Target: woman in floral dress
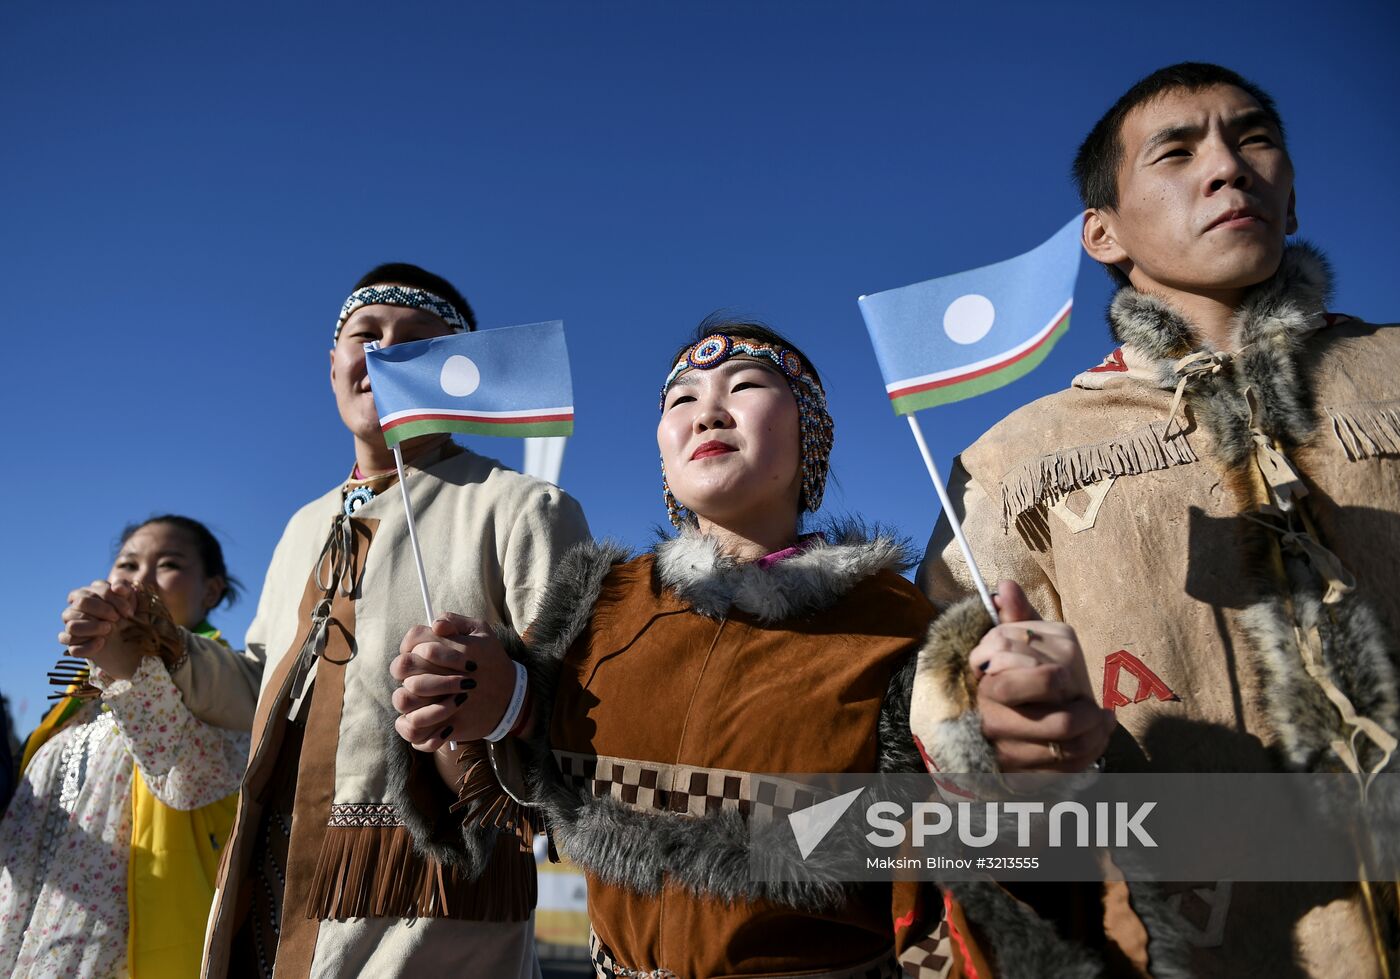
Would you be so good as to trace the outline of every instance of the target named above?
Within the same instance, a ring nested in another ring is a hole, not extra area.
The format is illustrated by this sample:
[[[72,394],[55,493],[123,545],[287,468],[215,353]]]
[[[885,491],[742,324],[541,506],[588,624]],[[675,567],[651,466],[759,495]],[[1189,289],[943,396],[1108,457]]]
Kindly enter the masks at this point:
[[[0,975],[19,977],[175,977],[196,974],[219,846],[226,835],[247,753],[248,733],[211,727],[193,718],[170,677],[180,664],[189,632],[218,639],[205,615],[235,593],[218,542],[200,522],[169,514],[126,529],[108,578],[71,593],[60,641],[91,664],[90,676],[71,689],[28,740],[18,789],[0,825]],[[115,608],[128,613],[115,619],[93,618],[92,610]]]

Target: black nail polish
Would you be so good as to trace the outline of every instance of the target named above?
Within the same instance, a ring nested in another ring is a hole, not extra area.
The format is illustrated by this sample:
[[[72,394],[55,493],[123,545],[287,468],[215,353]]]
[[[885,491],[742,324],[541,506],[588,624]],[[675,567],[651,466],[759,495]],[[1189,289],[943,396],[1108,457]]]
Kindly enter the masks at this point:
[[[477,668],[477,664],[473,661],[467,660],[464,667],[465,672],[474,672]]]
[[[476,680],[469,678],[465,678],[461,680],[461,688],[464,690],[470,690],[476,688]]]
[[[439,737],[445,739],[449,737],[453,730],[453,726],[448,725],[439,733]]]
[[[468,698],[470,694],[464,693],[459,693],[454,699],[454,701],[457,706],[461,706]]]

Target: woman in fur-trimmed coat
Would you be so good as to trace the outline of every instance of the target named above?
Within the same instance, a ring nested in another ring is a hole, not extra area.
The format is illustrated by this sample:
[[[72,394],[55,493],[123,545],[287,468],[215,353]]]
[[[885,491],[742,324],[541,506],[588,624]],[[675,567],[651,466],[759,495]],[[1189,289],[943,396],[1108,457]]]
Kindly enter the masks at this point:
[[[752,324],[707,324],[681,352],[664,388],[658,439],[667,478],[666,497],[678,534],[637,558],[609,545],[580,545],[564,560],[526,637],[491,637],[474,622],[452,618],[408,635],[394,670],[405,684],[395,695],[400,734],[427,751],[452,738],[498,737],[511,726],[520,737],[492,744],[493,770],[468,773],[461,792],[470,807],[499,794],[497,775],[540,810],[555,842],[587,871],[594,965],[599,976],[955,976],[1026,975],[1048,967],[1057,975],[1092,975],[1098,967],[996,888],[959,887],[956,898],[927,885],[774,884],[751,880],[749,814],[769,803],[767,772],[924,772],[909,726],[909,703],[919,653],[966,658],[991,625],[975,604],[931,629],[932,607],[904,577],[905,551],[890,538],[851,531],[799,536],[798,513],[819,506],[833,432],[819,381],[806,358],[775,333]],[[1036,631],[1071,672],[1083,656],[1067,627],[1035,622]],[[517,716],[503,643],[529,671],[529,703]],[[1023,625],[994,646],[1029,656]],[[1092,762],[1108,738],[1106,726],[1079,746]]]

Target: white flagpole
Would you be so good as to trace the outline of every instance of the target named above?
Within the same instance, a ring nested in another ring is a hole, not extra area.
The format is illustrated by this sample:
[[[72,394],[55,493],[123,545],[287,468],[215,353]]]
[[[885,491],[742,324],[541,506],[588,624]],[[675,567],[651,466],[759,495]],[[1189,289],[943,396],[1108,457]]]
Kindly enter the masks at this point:
[[[408,530],[426,615],[426,624],[431,625],[435,618],[430,599],[423,561],[416,533],[416,527],[407,489],[400,445],[396,443],[392,447],[404,506]]]
[[[975,560],[959,519],[950,500],[944,483],[938,471],[915,414],[911,412],[906,416],[921,454],[955,538],[960,547],[970,573],[985,607],[994,623],[999,623],[999,617],[989,591]]]

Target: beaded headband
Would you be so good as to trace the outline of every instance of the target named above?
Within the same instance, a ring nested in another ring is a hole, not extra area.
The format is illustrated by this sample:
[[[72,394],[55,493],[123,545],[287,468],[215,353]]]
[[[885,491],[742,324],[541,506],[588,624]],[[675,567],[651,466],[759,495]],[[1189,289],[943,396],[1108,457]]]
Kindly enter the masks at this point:
[[[457,332],[470,331],[470,326],[462,315],[450,302],[435,294],[426,290],[394,284],[373,284],[356,290],[345,300],[336,323],[333,342],[337,342],[344,324],[355,311],[365,306],[380,304],[422,309],[437,315]]]
[[[802,359],[795,351],[760,341],[718,333],[707,336],[691,347],[679,358],[668,375],[661,391],[661,404],[664,409],[666,393],[680,375],[691,369],[711,370],[735,356],[771,362],[788,384],[798,405],[800,422],[801,482],[800,507],[815,512],[821,505],[834,438],[834,425],[828,411],[824,390],[815,376],[805,368]],[[684,521],[684,509],[675,498],[666,479],[663,466],[663,486],[669,520],[678,530]]]

